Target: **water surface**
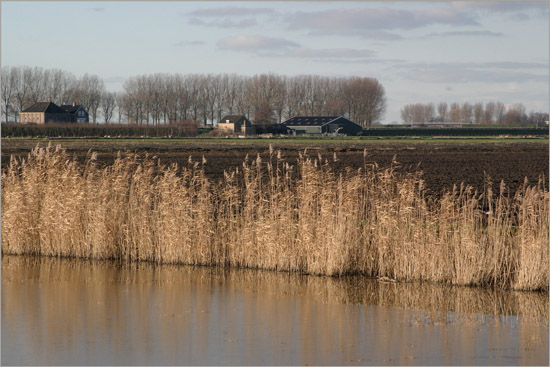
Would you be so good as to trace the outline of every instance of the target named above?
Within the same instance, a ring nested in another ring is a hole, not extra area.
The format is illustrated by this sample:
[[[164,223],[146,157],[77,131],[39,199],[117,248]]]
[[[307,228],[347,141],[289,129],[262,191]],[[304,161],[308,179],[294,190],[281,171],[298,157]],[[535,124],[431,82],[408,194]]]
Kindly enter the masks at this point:
[[[2,260],[2,364],[15,365],[350,365],[548,365],[548,294],[511,292],[410,283],[405,284],[385,283],[360,277],[338,278],[305,276],[265,271],[163,265],[157,266],[145,263],[119,264],[111,262],[4,256]]]

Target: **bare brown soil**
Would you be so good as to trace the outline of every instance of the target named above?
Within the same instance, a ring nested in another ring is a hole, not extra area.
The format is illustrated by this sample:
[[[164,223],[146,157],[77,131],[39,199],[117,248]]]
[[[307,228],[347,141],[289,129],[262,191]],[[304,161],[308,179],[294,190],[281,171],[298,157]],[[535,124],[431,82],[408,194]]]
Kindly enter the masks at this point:
[[[141,155],[157,156],[164,164],[176,163],[186,165],[190,156],[198,162],[204,156],[207,161],[205,169],[207,175],[213,178],[221,177],[224,171],[241,165],[247,155],[254,159],[258,153],[265,159],[269,156],[269,143],[275,150],[280,149],[283,156],[290,162],[294,162],[300,153],[307,149],[308,155],[315,158],[320,154],[323,158],[332,161],[335,152],[338,160],[333,163],[335,168],[341,170],[346,168],[357,169],[363,166],[363,150],[367,151],[367,163],[375,162],[382,167],[388,167],[394,158],[407,170],[419,169],[424,172],[424,178],[427,189],[433,194],[437,195],[463,182],[482,191],[487,174],[497,186],[503,180],[513,194],[523,183],[526,177],[530,183],[536,183],[542,174],[548,180],[549,166],[548,144],[531,142],[522,143],[480,142],[381,142],[377,141],[295,142],[290,140],[242,141],[119,141],[67,140],[59,143],[70,153],[76,155],[79,160],[84,161],[90,149],[98,153],[99,162],[106,165],[112,163],[116,157],[118,151],[136,152]],[[2,139],[2,168],[6,167],[12,154],[19,157],[24,157],[38,144],[37,140]],[[44,146],[48,143],[43,140],[40,144]]]

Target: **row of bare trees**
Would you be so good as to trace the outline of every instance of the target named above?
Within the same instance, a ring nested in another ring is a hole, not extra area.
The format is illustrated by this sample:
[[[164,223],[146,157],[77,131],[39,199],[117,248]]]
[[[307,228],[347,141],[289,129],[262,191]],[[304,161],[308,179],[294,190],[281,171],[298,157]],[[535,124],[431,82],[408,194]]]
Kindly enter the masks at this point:
[[[105,90],[104,83],[98,76],[86,74],[79,78],[68,72],[56,69],[4,66],[2,70],[2,117],[4,121],[17,121],[18,112],[38,101],[52,101],[58,104],[80,103],[87,109],[93,122],[99,121],[100,113],[106,123],[113,121],[152,125],[189,120],[200,121],[206,124],[214,124],[227,114],[243,114],[257,123],[266,124],[280,122],[297,115],[311,116],[316,115],[342,115],[366,127],[381,120],[386,110],[386,100],[384,88],[376,79],[361,77],[338,78],[315,75],[286,76],[274,74],[261,74],[253,76],[243,76],[235,74],[151,74],[130,77],[125,81],[121,92],[109,92]]]
[[[152,74],[132,77],[125,82],[120,107],[129,122],[158,124],[174,121],[195,120],[210,124],[219,121],[226,114],[243,114],[259,124],[276,123],[297,115],[311,116],[316,115],[343,115],[364,126],[380,121],[384,114],[386,106],[385,89],[376,79],[359,77],[343,78],[335,78],[316,75],[303,75],[291,77],[274,74],[261,74],[250,77],[233,74]]]
[[[47,69],[39,67],[17,66],[18,67],[4,66],[1,71],[1,97],[2,117],[3,121],[17,121],[18,113],[36,102],[47,101],[53,101],[61,105],[75,102],[84,106],[88,111],[93,122],[97,122],[103,96],[106,93],[103,80],[96,75],[86,74],[77,79],[72,73],[58,69]]]
[[[548,119],[548,113],[536,112],[531,112],[527,114],[525,106],[521,103],[509,105],[496,101],[498,102],[478,103],[472,104],[467,102],[460,104],[455,102],[450,104],[445,102],[441,102],[436,105],[432,103],[423,103],[409,104],[404,106],[401,111],[401,117],[405,123],[447,122],[461,123],[466,124],[492,124],[521,125],[532,124],[543,125]]]

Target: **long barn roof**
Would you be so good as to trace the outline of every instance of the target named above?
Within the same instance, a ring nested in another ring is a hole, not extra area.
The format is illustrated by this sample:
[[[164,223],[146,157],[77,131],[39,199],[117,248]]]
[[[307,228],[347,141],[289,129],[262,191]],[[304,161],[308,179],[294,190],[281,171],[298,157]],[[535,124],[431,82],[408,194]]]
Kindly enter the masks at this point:
[[[51,102],[38,102],[23,110],[22,112],[35,112],[52,113],[56,113],[65,114],[68,112],[56,105],[55,103]]]
[[[282,123],[287,126],[306,126],[304,125],[313,126],[321,126],[334,120],[341,116],[296,116]]]

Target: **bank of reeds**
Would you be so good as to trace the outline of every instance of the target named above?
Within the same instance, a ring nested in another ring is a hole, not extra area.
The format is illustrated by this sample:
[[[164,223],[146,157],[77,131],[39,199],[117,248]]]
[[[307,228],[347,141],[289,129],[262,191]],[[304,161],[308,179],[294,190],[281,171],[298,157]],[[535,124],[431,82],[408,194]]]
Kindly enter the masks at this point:
[[[383,170],[372,164],[365,164],[361,170],[337,173],[331,169],[331,162],[338,157],[309,156],[305,151],[294,166],[286,162],[279,152],[271,150],[269,156],[245,160],[239,169],[226,173],[224,179],[213,182],[206,177],[202,166],[208,162],[190,160],[186,167],[164,166],[151,157],[140,159],[134,155],[120,156],[113,165],[103,168],[96,167],[93,152],[85,165],[80,165],[60,148],[37,148],[24,160],[13,159],[2,175],[2,252],[6,254],[31,254],[106,259],[143,260],[161,263],[174,263],[261,268],[324,275],[360,274],[404,281],[416,280],[528,290],[548,290],[549,195],[542,179],[535,185],[526,184],[512,197],[507,196],[504,184],[495,190],[489,182],[484,193],[478,193],[463,184],[436,200],[426,198],[421,173],[403,173],[396,165]]]

